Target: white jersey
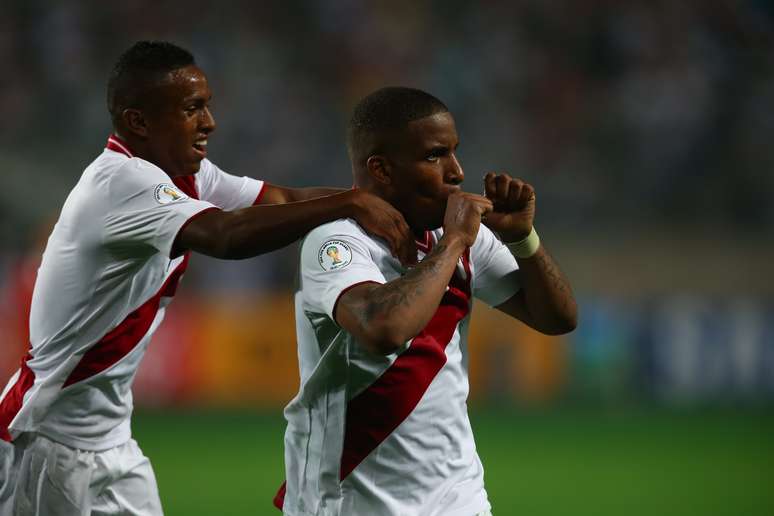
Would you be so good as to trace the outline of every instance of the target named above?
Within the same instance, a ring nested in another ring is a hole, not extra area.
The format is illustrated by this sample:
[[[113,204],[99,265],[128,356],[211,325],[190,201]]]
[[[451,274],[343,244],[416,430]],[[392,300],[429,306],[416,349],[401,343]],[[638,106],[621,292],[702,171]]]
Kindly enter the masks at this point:
[[[197,175],[171,179],[159,167],[132,155],[123,142],[112,135],[104,152],[88,166],[66,200],[44,252],[34,288],[30,317],[30,351],[0,397],[0,437],[10,442],[23,432],[37,432],[71,447],[87,450],[104,450],[127,442],[130,438],[131,384],[151,337],[163,319],[164,312],[187,265],[188,254],[170,259],[174,242],[181,228],[195,216],[211,209],[236,209],[256,203],[263,190],[263,181],[228,175],[205,158]]]
[[[482,225],[474,245],[461,257],[438,309],[425,328],[397,352],[387,356],[370,353],[334,322],[333,315],[338,298],[349,288],[365,282],[385,283],[400,277],[405,271],[383,243],[370,237],[355,222],[348,219],[322,225],[306,236],[301,248],[299,288],[295,298],[296,322],[301,382],[300,391],[284,411],[288,424],[285,436],[286,482],[274,502],[288,515],[470,516],[490,509],[483,481],[483,469],[477,454],[467,413],[468,377],[467,331],[473,295],[495,307],[519,291],[517,261],[489,229]],[[420,258],[429,252],[444,232],[440,229],[426,233],[426,240],[420,247]]]

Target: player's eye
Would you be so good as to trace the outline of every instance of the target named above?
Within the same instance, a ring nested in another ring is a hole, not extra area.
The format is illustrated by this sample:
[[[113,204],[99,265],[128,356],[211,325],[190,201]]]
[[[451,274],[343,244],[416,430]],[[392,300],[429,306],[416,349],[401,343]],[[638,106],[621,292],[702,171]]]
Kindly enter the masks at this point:
[[[442,157],[448,154],[448,149],[444,148],[434,148],[425,159],[430,162],[437,162]]]

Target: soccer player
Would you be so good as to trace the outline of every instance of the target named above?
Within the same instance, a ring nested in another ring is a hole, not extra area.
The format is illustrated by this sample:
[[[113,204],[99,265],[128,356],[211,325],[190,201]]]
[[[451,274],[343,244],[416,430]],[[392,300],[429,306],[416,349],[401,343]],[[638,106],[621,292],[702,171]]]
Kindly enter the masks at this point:
[[[131,383],[145,351],[188,264],[190,251],[230,259],[250,257],[282,247],[297,239],[322,222],[352,216],[409,263],[416,252],[408,226],[397,210],[375,195],[362,190],[291,189],[225,173],[207,159],[208,138],[216,126],[208,105],[212,96],[206,78],[188,51],[166,42],[138,42],[120,57],[108,81],[108,106],[114,129],[103,152],[88,166],[66,200],[45,249],[35,285],[30,314],[30,350],[0,396],[0,515],[161,515],[162,511],[151,465],[130,435]]]
[[[288,515],[473,516],[491,511],[467,413],[467,332],[473,296],[546,334],[563,334],[576,328],[577,309],[569,284],[539,240],[533,226],[536,201],[532,186],[504,174],[487,174],[484,180],[486,197],[461,191],[464,174],[456,155],[458,138],[453,117],[441,101],[427,93],[409,88],[385,88],[370,94],[356,106],[348,128],[348,146],[356,185],[385,199],[401,211],[417,237],[421,262],[414,268],[405,268],[380,241],[373,238],[353,219],[342,219],[322,225],[306,235],[300,251],[300,284],[295,303],[301,379],[300,391],[284,411],[288,424],[285,436],[286,481],[274,501]]]

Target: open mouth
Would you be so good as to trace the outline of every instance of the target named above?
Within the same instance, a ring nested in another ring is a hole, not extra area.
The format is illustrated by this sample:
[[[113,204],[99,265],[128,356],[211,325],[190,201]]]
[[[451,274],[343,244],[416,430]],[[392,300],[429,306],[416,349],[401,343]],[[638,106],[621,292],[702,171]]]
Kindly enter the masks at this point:
[[[194,150],[197,154],[203,158],[206,157],[207,151],[207,139],[200,139],[195,142],[192,146]]]

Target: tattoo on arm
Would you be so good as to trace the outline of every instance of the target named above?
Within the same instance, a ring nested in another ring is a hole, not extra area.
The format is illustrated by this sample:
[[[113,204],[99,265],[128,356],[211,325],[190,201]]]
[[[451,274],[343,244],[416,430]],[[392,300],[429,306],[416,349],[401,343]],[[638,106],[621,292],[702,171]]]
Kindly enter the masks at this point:
[[[536,256],[538,267],[543,270],[547,278],[548,285],[551,290],[559,294],[564,309],[568,308],[573,297],[569,282],[557,265],[546,249],[544,248],[542,253]]]
[[[445,244],[441,242],[434,248],[433,252],[416,267],[412,269],[399,279],[382,285],[373,287],[366,298],[359,300],[356,305],[350,307],[362,326],[368,325],[379,312],[389,312],[397,307],[411,304],[424,293],[424,288],[428,280],[440,273],[443,255],[447,248]]]

